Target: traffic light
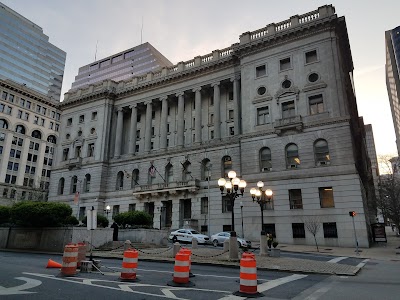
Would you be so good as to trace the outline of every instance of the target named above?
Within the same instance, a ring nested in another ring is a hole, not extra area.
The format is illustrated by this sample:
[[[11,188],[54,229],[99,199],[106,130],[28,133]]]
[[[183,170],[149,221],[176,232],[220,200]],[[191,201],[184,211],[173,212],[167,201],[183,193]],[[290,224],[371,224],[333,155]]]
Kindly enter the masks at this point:
[[[351,217],[355,217],[356,216],[356,212],[354,211],[350,211],[349,214]]]

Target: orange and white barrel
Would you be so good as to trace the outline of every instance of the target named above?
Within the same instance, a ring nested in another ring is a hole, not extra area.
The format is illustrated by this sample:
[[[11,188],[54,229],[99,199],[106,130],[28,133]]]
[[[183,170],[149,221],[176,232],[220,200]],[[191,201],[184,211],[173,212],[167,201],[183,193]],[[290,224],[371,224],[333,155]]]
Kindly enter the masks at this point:
[[[257,272],[256,261],[254,258],[250,257],[245,257],[247,258],[242,258],[240,262],[240,292],[246,294],[257,294]]]
[[[187,254],[189,257],[189,273],[191,269],[191,257],[192,251],[188,248],[181,248],[180,252]]]
[[[136,280],[136,274],[138,263],[138,251],[134,249],[129,249],[125,251],[124,252],[122,267],[120,278],[121,280],[126,281],[131,281]]]
[[[81,261],[85,261],[86,259],[86,253],[87,249],[86,244],[82,242],[83,243],[78,243],[78,255],[77,262],[77,266],[79,269],[81,265]]]
[[[67,244],[64,249],[64,252],[62,260],[61,274],[65,276],[71,276],[76,275],[77,271],[78,248],[78,244]]]
[[[175,258],[175,262],[173,280],[174,283],[183,284],[188,283],[189,281],[190,264],[189,263],[189,255],[181,251],[176,254]]]
[[[245,252],[243,253],[241,258],[251,258],[255,259],[255,254],[250,252]]]

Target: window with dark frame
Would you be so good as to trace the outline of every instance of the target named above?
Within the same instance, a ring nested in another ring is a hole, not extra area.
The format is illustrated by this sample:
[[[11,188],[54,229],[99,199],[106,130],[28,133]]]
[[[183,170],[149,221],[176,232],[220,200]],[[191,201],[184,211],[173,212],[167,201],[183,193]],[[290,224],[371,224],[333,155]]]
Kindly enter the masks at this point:
[[[289,191],[289,195],[290,209],[303,209],[302,196],[301,189],[290,189]]]
[[[261,172],[265,172],[270,170],[272,166],[271,157],[271,152],[270,148],[266,147],[265,147],[260,150],[260,170]]]
[[[208,214],[208,197],[202,197],[201,200],[201,214]]]
[[[290,118],[295,116],[296,115],[295,110],[295,105],[294,101],[288,101],[283,103],[282,104],[282,118]]]
[[[317,55],[317,51],[315,50],[310,51],[305,53],[306,60],[306,64],[318,61]]]
[[[292,223],[292,228],[293,238],[305,238],[305,230],[304,223]]]
[[[262,66],[257,66],[256,69],[256,78],[261,77],[266,75],[266,65],[260,65]]]
[[[291,60],[289,56],[288,58],[282,59],[280,61],[280,71],[283,71],[291,68]]]
[[[322,139],[320,139],[315,142],[314,147],[315,160],[317,165],[325,165],[329,163],[330,159],[329,149],[327,141]]]
[[[272,234],[273,238],[276,238],[276,235],[275,224],[271,223],[265,223],[267,224],[263,224],[263,230],[264,232]]]
[[[257,108],[257,125],[260,125],[267,124],[270,122],[269,111],[269,106],[267,106],[263,107]]]
[[[228,196],[224,195],[223,197],[222,195],[222,213],[232,212],[230,211],[232,211],[231,202]]]
[[[310,115],[316,115],[314,114],[324,113],[323,100],[322,94],[317,94],[319,95],[314,95],[309,97],[309,103]]]
[[[333,191],[332,187],[321,187],[319,188],[319,192],[320,204],[321,208],[331,208],[335,207],[334,202]]]
[[[336,223],[334,222],[330,223],[323,223],[323,226],[324,238],[338,238]]]

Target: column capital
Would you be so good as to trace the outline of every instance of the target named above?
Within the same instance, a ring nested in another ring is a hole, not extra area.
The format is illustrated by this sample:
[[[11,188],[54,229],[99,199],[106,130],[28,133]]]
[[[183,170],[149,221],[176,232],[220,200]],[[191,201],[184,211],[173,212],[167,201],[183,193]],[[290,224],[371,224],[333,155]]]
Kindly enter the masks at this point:
[[[232,82],[233,82],[237,80],[240,80],[241,79],[241,75],[239,74],[237,74],[229,80]]]
[[[201,91],[202,89],[202,87],[200,86],[198,87],[196,87],[192,89],[192,93],[193,92]]]
[[[211,87],[219,86],[220,85],[220,81],[216,82],[211,83]]]
[[[162,103],[163,100],[168,100],[168,96],[167,95],[163,95],[159,97],[159,99]]]
[[[142,102],[146,105],[150,105],[148,104],[152,105],[152,100],[150,99],[151,100],[146,100]]]
[[[123,111],[123,107],[117,107],[115,108],[116,112],[118,112]]]
[[[134,109],[132,108],[137,108],[138,104],[136,103],[134,104],[129,105],[129,108]]]
[[[177,97],[182,96],[184,96],[184,92],[182,91],[178,91],[180,92],[176,92],[175,96]]]

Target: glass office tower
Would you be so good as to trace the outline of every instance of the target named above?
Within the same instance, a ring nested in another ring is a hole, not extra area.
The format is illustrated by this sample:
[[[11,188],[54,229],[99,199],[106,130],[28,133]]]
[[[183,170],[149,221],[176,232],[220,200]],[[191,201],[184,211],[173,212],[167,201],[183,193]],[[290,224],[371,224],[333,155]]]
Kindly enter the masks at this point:
[[[66,53],[60,49],[49,43],[49,37],[44,34],[42,28],[27,19],[0,2],[0,79],[9,79],[33,89],[55,100],[59,101],[61,92],[66,56]]]
[[[396,143],[399,156],[400,156],[400,90],[400,75],[399,77],[400,69],[400,26],[399,26],[391,30],[385,32],[386,54],[386,81],[389,99],[392,113],[392,117],[394,125],[396,137]]]

